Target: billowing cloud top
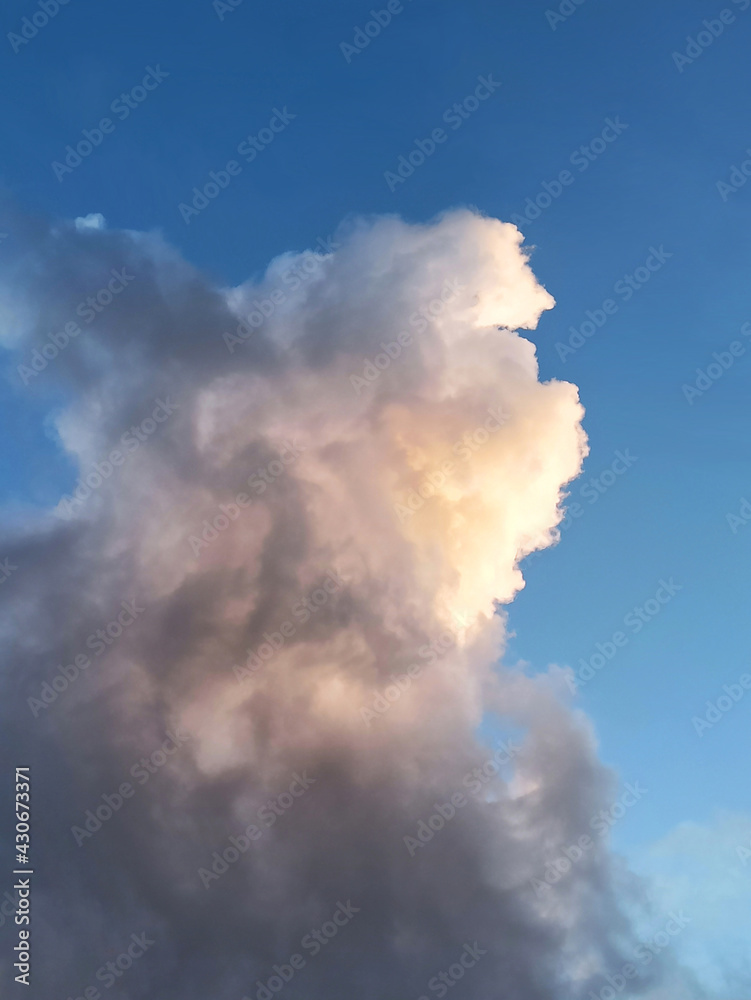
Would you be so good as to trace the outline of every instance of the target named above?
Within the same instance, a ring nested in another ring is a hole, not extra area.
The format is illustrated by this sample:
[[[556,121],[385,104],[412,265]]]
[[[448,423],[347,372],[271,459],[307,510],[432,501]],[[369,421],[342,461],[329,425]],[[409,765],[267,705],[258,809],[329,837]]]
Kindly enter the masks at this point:
[[[3,673],[5,719],[13,752],[33,764],[36,876],[35,973],[38,996],[82,996],[90,984],[107,996],[104,968],[144,933],[153,944],[135,946],[116,979],[123,996],[148,1000],[268,1000],[282,983],[285,997],[390,999],[445,995],[461,971],[463,996],[476,1000],[580,997],[621,961],[631,934],[619,907],[605,839],[596,839],[554,888],[545,879],[546,865],[592,830],[591,818],[613,793],[586,726],[560,702],[556,672],[536,678],[497,665],[504,641],[503,605],[523,586],[519,559],[554,542],[565,485],[578,474],[587,448],[575,386],[539,380],[534,346],[515,331],[533,328],[554,300],[536,281],[516,227],[458,210],[424,226],[384,217],[343,226],[328,251],[282,255],[259,280],[228,290],[215,287],[154,234],[109,231],[97,223],[49,227],[16,221],[17,258],[2,276],[3,337],[15,357],[10,377],[30,394],[63,393],[67,403],[54,420],[60,440],[77,464],[76,484],[53,511],[30,517],[5,550],[18,570],[3,588],[3,631],[14,647]]]

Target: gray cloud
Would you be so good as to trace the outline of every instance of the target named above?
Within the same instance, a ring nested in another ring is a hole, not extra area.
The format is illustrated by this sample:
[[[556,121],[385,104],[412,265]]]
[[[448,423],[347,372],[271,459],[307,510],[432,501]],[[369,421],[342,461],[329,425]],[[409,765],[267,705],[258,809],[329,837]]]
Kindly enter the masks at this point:
[[[586,448],[575,386],[539,382],[533,346],[514,330],[533,327],[553,300],[534,280],[516,228],[460,210],[421,227],[390,218],[355,221],[336,234],[339,247],[231,354],[223,340],[260,298],[277,288],[294,254],[275,260],[258,283],[221,290],[187,264],[157,235],[12,218],[17,256],[0,276],[3,314],[15,317],[5,334],[14,391],[68,399],[54,421],[61,442],[84,476],[166,395],[179,405],[174,414],[97,487],[71,520],[29,511],[2,549],[20,568],[0,591],[3,633],[10,650],[3,669],[3,774],[22,760],[33,768],[34,996],[80,997],[88,985],[112,996],[96,973],[143,932],[156,942],[117,979],[119,995],[137,1000],[241,1000],[299,952],[306,962],[283,989],[289,999],[440,995],[428,982],[474,942],[487,953],[461,979],[464,997],[539,1000],[582,997],[630,956],[636,938],[625,913],[643,904],[640,886],[610,858],[604,839],[547,895],[536,894],[531,883],[546,862],[588,830],[592,814],[615,799],[614,779],[599,763],[588,726],[564,705],[565,684],[556,672],[534,678],[503,668],[504,617],[494,609],[524,586],[517,561],[554,541],[564,485],[578,474]],[[192,739],[91,837],[78,844],[70,830],[177,726]],[[123,266],[136,277],[25,387],[15,371]],[[197,874],[305,769],[316,781],[208,888]],[[430,495],[419,515],[403,523],[395,508],[448,460],[457,441],[481,428],[494,405],[510,419]],[[466,776],[494,751],[476,732],[482,718],[520,742],[520,755],[478,794],[468,791]],[[417,661],[424,671],[375,725],[365,726],[360,709]],[[232,670],[291,618],[296,627],[264,669],[240,686]],[[413,857],[403,841],[457,791],[468,801]],[[360,912],[314,955],[300,943],[349,900]],[[296,610],[335,571],[346,583],[306,617]],[[249,485],[291,439],[301,453],[283,472]],[[419,653],[449,629],[461,636],[441,657]],[[196,553],[187,539],[208,519],[215,527],[209,544]],[[433,315],[420,312],[449,282],[460,290]],[[368,358],[383,371],[363,392],[352,389]],[[123,600],[145,609],[115,636]],[[389,347],[403,330],[412,338],[398,355]],[[244,491],[249,504],[215,520]]]

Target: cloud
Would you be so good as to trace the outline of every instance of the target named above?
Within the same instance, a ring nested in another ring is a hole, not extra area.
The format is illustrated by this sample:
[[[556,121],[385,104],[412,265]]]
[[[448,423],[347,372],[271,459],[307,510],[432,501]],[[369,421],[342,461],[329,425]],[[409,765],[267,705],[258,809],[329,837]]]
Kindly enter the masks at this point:
[[[29,517],[3,551],[20,569],[3,589],[2,631],[12,649],[3,672],[4,762],[29,761],[34,775],[35,971],[39,996],[80,995],[103,965],[143,932],[156,942],[119,981],[128,996],[154,1000],[256,997],[277,965],[304,951],[305,965],[284,989],[287,997],[421,997],[468,943],[486,952],[462,981],[465,997],[519,1000],[585,996],[600,975],[627,962],[634,938],[618,895],[641,893],[600,841],[550,893],[535,893],[532,882],[546,862],[588,830],[591,816],[615,797],[612,777],[598,762],[591,730],[561,702],[558,673],[535,678],[498,666],[504,645],[504,605],[524,586],[518,563],[525,554],[554,543],[566,484],[578,475],[587,450],[577,389],[564,381],[540,382],[534,346],[516,331],[533,328],[554,300],[536,281],[516,228],[462,209],[420,226],[392,217],[351,220],[338,232],[332,254],[283,254],[258,281],[223,290],[189,265],[157,234],[110,231],[102,225],[13,220],[17,256],[0,278],[3,314],[16,317],[8,376],[19,391],[65,406],[54,418],[57,435],[78,469],[67,521],[45,511]],[[17,372],[122,268],[135,277],[24,385]],[[469,776],[493,755],[476,733],[489,718],[520,742],[512,764],[476,793]],[[135,787],[131,768],[157,750],[170,730],[191,738],[143,787]],[[350,899],[358,914],[313,956],[300,942]],[[114,793],[126,781],[135,789],[90,840],[70,833]],[[373,725],[364,723],[362,707],[408,675],[413,683]],[[249,845],[216,882],[199,877],[234,838]],[[410,852],[405,843],[439,807],[430,840]],[[244,684],[232,669],[252,656],[266,663]],[[299,800],[289,789],[303,771],[315,780]],[[160,400],[171,407],[169,420],[145,426]],[[226,337],[242,325],[242,344],[229,352]],[[144,609],[120,623],[123,601]],[[447,818],[456,793],[467,801]]]
[[[691,925],[676,946],[680,959],[713,996],[732,998],[748,992],[751,970],[744,957],[751,924],[749,914],[751,899],[751,817],[741,813],[720,812],[704,823],[685,821],[670,830],[659,840],[631,854],[634,869],[649,879],[650,894],[655,906],[663,910],[681,908],[691,915]]]

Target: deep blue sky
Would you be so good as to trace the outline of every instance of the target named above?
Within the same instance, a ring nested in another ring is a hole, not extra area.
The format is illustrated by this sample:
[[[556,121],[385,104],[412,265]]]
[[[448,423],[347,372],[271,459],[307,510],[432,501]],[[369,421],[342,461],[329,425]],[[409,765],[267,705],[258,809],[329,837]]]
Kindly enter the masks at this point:
[[[526,230],[536,274],[559,302],[535,333],[543,378],[568,378],[580,387],[592,449],[583,479],[571,488],[584,510],[555,550],[529,561],[527,588],[510,609],[513,655],[542,670],[551,662],[575,665],[622,626],[624,615],[653,596],[663,577],[683,588],[581,693],[581,704],[594,718],[606,762],[649,788],[649,798],[615,830],[616,842],[630,851],[663,837],[684,819],[711,825],[718,810],[751,812],[751,786],[744,776],[751,694],[700,740],[690,719],[749,668],[748,610],[751,525],[732,533],[725,519],[751,493],[748,397],[751,346],[709,391],[689,405],[681,389],[736,338],[751,314],[748,279],[751,184],[722,200],[716,186],[751,146],[751,7],[727,0],[736,18],[699,58],[679,71],[672,56],[724,8],[707,0],[586,1],[553,31],[538,0],[408,0],[389,26],[348,63],[339,47],[370,19],[371,3],[244,0],[221,21],[210,2],[71,0],[17,55],[7,41],[0,67],[4,186],[29,210],[71,217],[101,212],[111,227],[159,230],[193,262],[227,283],[240,282],[284,250],[303,249],[328,236],[348,213],[399,212],[410,220],[424,220],[448,207],[467,204],[507,220],[565,169],[575,180]],[[41,407],[16,386],[5,391],[0,459],[4,498],[12,503],[56,501],[71,472],[37,428]],[[390,191],[383,174],[442,122],[443,112],[490,74],[503,85],[405,183]],[[275,108],[297,116],[208,208],[186,226],[177,207],[233,157],[241,140],[267,125]],[[110,112],[112,101],[139,83],[150,65],[170,74],[62,183],[51,164]],[[618,303],[617,313],[565,363],[554,347],[609,297]],[[617,282],[643,264],[654,245],[673,255],[627,303],[614,291]],[[638,459],[593,505],[579,495],[588,480],[610,467],[618,448]],[[629,125],[583,173],[570,161],[577,148],[600,135],[608,117]],[[4,36],[39,8],[29,0],[8,0],[2,14]],[[12,232],[0,245],[0,255],[12,253]]]

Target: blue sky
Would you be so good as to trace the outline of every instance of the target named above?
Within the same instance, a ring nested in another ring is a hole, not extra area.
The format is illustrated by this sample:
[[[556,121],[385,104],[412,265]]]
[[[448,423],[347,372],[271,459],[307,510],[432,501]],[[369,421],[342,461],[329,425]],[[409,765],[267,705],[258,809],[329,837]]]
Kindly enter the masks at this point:
[[[347,57],[342,49],[370,19],[371,5],[347,0],[269,4],[247,0],[220,16],[211,3],[70,1],[16,54],[8,42],[0,66],[0,112],[5,138],[0,181],[26,209],[70,218],[100,212],[112,228],[159,230],[195,264],[229,285],[260,271],[273,255],[324,241],[349,214],[396,212],[415,222],[461,204],[507,220],[547,188],[560,193],[524,228],[537,277],[558,301],[533,333],[543,377],[571,380],[580,387],[591,449],[582,478],[571,486],[571,501],[582,504],[556,548],[528,561],[526,589],[509,609],[511,656],[539,669],[587,660],[621,628],[629,612],[653,598],[665,579],[681,587],[626,645],[579,693],[579,703],[594,720],[604,758],[628,781],[641,780],[650,794],[614,831],[615,843],[646,870],[662,871],[653,851],[683,823],[719,830],[715,840],[695,835],[696,852],[717,851],[716,864],[738,865],[727,814],[750,826],[751,790],[745,774],[751,693],[699,739],[690,721],[750,668],[747,611],[751,523],[731,529],[726,518],[750,496],[748,415],[751,343],[740,331],[751,318],[748,273],[751,184],[723,197],[716,186],[751,155],[750,6],[728,0],[734,18],[693,62],[678,67],[674,58],[724,7],[704,0],[616,3],[586,0],[553,28],[544,1],[408,0],[365,49]],[[10,508],[50,503],[73,480],[72,470],[39,425],[51,402],[40,383],[30,392],[9,377],[0,408],[6,432],[0,440],[1,495]],[[186,224],[178,208],[233,158],[243,165],[219,196]],[[82,162],[59,180],[52,165],[108,114],[115,127]],[[682,388],[739,339],[745,351],[702,395],[688,402]],[[403,183],[389,185],[384,175],[442,125],[448,136]],[[557,347],[608,299],[618,308],[565,360]],[[442,116],[489,76],[501,85],[454,129]],[[281,113],[286,124],[250,164],[238,156],[237,146]],[[168,75],[121,119],[110,109],[119,96],[139,86],[151,67]],[[39,8],[29,0],[7,0],[3,13],[5,35]],[[623,282],[651,257],[662,263],[630,297]],[[619,450],[636,458],[621,475],[608,474]],[[582,489],[605,471],[605,488],[594,503]],[[751,868],[741,868],[733,890],[751,894]],[[599,142],[609,119],[628,126],[610,141]],[[576,151],[596,140],[586,170]],[[0,243],[0,255],[11,252],[13,232]],[[573,181],[551,185],[567,169]]]

